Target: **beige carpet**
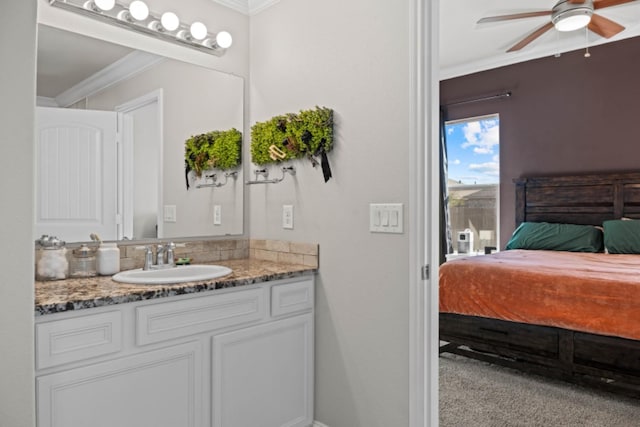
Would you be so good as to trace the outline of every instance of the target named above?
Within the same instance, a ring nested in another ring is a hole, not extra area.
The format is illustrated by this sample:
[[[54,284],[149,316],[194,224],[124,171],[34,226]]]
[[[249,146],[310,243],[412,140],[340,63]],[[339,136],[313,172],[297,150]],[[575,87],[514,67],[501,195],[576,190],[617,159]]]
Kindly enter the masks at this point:
[[[634,400],[573,385],[562,382],[543,379],[539,377],[455,355],[445,354],[439,358],[440,368],[440,427],[504,427],[508,426],[573,427],[629,427],[640,426],[640,400]]]

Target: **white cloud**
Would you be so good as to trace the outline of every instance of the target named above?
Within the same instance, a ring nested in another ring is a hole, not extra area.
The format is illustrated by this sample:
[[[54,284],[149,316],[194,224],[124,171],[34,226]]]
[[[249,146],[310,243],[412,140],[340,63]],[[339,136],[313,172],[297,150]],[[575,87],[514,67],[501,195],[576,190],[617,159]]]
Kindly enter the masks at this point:
[[[471,164],[468,166],[469,170],[475,171],[486,175],[493,176],[499,176],[499,162],[484,162],[486,163],[475,164]]]
[[[460,165],[461,163],[460,159],[456,159],[450,162],[450,163],[454,165]]]
[[[475,154],[494,154],[493,148],[499,144],[499,128],[498,121],[489,119],[469,122],[462,128],[465,136],[465,141],[462,145],[463,148],[473,147]]]
[[[454,128],[450,127],[447,130],[447,134],[450,135],[454,132]]]

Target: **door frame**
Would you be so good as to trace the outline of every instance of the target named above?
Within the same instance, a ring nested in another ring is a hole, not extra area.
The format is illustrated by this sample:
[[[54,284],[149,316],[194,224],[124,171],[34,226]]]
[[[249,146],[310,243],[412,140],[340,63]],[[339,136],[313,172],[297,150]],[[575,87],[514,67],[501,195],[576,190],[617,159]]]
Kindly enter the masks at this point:
[[[409,274],[409,425],[413,427],[438,426],[438,277],[439,255],[439,147],[438,143],[439,67],[439,0],[424,1],[410,0],[410,93],[409,188]],[[428,275],[423,276],[425,265],[428,269]]]
[[[131,180],[133,175],[133,162],[125,160],[133,158],[133,141],[131,129],[127,125],[126,115],[155,102],[159,141],[158,142],[158,164],[157,189],[158,193],[157,220],[157,237],[161,238],[163,234],[163,158],[164,149],[163,136],[163,89],[161,88],[114,107],[118,115],[118,133],[120,137],[118,153],[118,213],[121,217],[120,226],[118,230],[118,238],[121,239],[129,232],[133,239],[133,187],[124,185],[127,180]]]

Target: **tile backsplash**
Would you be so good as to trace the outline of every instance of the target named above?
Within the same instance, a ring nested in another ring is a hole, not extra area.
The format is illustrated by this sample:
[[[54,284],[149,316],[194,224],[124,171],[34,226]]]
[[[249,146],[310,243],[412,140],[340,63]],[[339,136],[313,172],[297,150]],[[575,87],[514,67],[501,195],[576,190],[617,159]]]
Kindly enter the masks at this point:
[[[191,258],[191,263],[208,263],[219,261],[234,259],[241,259],[249,257],[249,243],[248,239],[233,239],[228,240],[212,240],[192,241],[177,243],[179,245],[184,245],[184,247],[179,246],[175,248],[175,258],[187,257]],[[119,244],[120,252],[120,270],[126,270],[140,268],[144,265],[144,250],[136,249],[140,244]]]
[[[278,240],[240,239],[226,239],[224,240],[201,240],[176,243],[185,246],[175,247],[175,258],[190,257],[192,263],[212,263],[218,261],[237,259],[253,258],[262,260],[302,265],[318,269],[319,265],[319,248],[317,244],[301,243]],[[143,267],[145,251],[137,248],[144,246],[139,243],[118,242],[118,246],[120,250],[120,270],[128,270]],[[67,259],[71,261],[73,248],[71,246],[67,251]]]
[[[249,242],[249,257],[263,260],[295,264],[299,264],[315,268],[319,268],[319,246],[316,244],[291,242],[279,240],[265,240],[251,239]]]

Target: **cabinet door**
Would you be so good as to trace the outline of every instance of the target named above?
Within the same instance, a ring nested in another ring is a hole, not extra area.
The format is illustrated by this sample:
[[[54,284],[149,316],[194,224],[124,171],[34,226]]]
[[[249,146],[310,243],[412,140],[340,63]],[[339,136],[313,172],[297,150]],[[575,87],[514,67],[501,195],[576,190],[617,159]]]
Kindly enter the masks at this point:
[[[313,423],[313,313],[302,315],[213,337],[212,398],[212,418],[214,427],[306,427]]]
[[[178,427],[194,427],[202,425],[202,362],[200,342],[191,342],[129,357],[43,376],[36,378],[38,427]]]

